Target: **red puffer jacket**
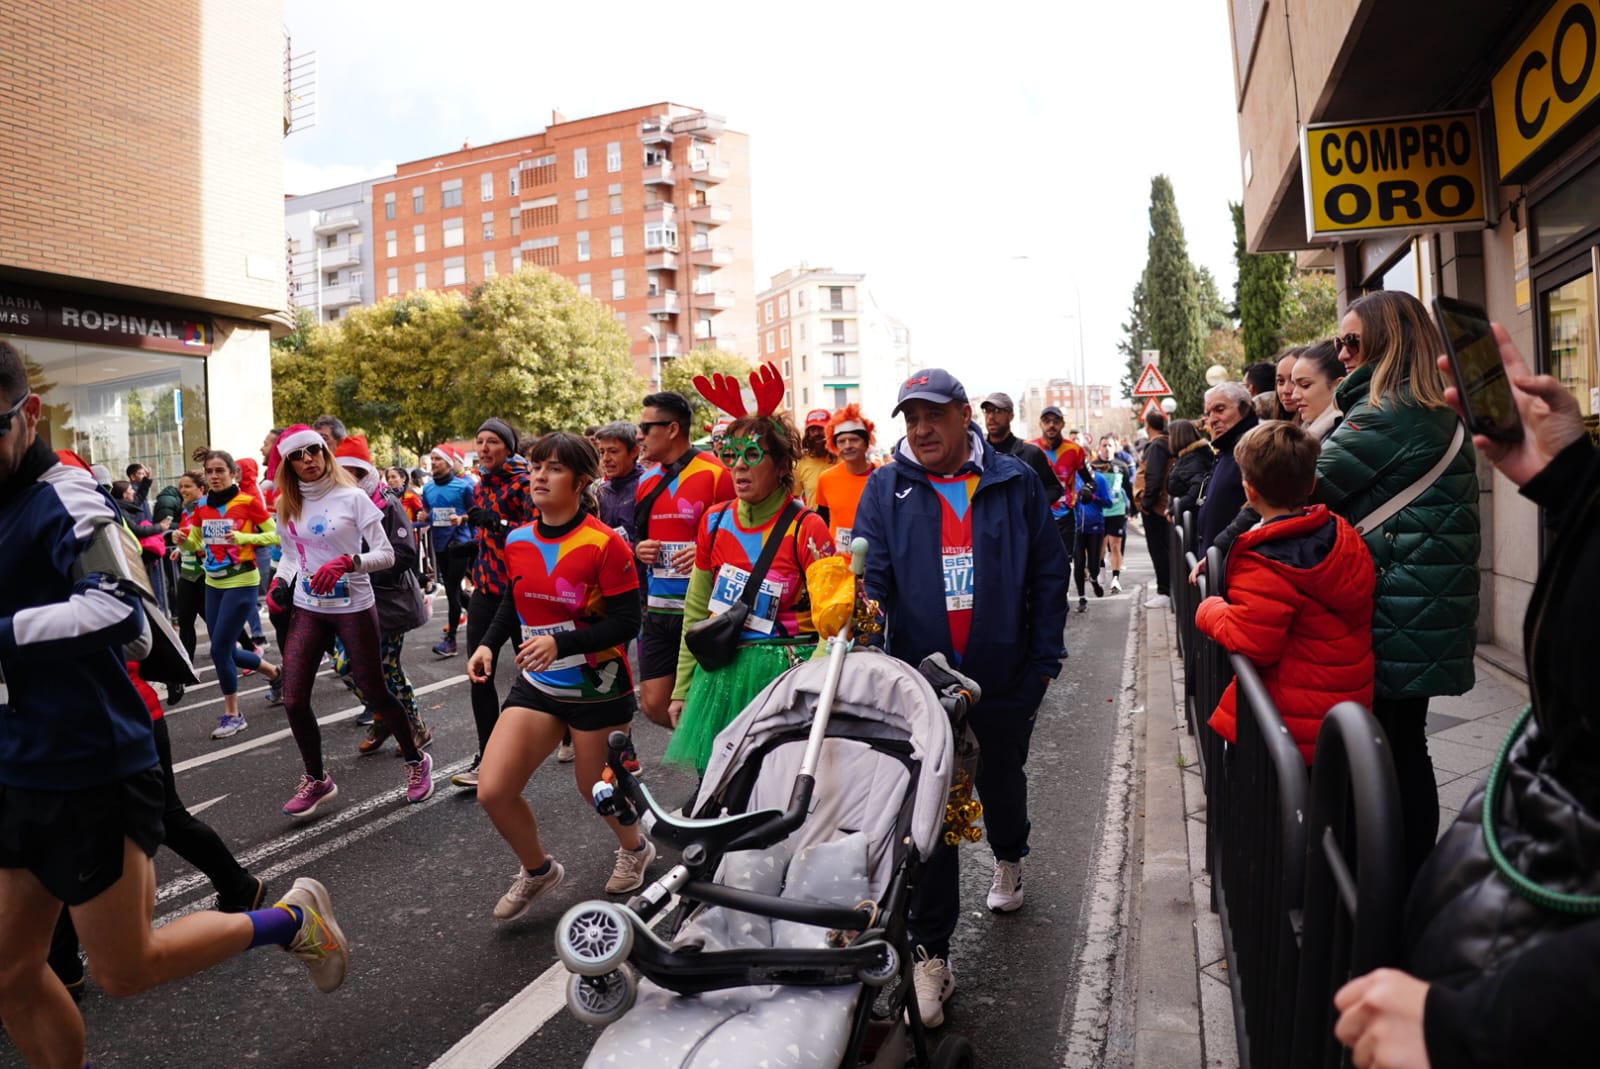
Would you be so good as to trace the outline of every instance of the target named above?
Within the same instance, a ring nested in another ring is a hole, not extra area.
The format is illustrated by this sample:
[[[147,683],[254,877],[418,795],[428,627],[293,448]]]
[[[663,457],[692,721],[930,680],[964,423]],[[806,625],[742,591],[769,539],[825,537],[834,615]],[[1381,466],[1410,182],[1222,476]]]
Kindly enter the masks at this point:
[[[1239,535],[1226,564],[1226,597],[1208,597],[1197,609],[1195,626],[1228,650],[1245,655],[1256,667],[1306,763],[1310,764],[1320,723],[1330,706],[1349,699],[1370,707],[1373,698],[1374,668],[1371,628],[1375,579],[1374,566],[1364,541],[1348,522],[1319,504],[1299,514],[1268,521]],[[1236,684],[1230,683],[1208,724],[1230,742],[1236,741]]]

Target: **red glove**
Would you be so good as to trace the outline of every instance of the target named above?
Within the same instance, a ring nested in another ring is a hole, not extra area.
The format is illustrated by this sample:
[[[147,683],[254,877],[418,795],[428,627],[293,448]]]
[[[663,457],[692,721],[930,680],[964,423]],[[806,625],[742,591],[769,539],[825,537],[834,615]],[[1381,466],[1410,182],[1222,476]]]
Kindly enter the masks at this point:
[[[288,584],[280,580],[275,579],[268,591],[266,598],[266,602],[269,612],[278,615],[282,615],[290,611],[293,605],[293,599],[291,590]]]
[[[329,561],[319,568],[309,581],[311,592],[318,596],[325,596],[333,591],[337,582],[347,573],[354,568],[354,560],[346,554]]]

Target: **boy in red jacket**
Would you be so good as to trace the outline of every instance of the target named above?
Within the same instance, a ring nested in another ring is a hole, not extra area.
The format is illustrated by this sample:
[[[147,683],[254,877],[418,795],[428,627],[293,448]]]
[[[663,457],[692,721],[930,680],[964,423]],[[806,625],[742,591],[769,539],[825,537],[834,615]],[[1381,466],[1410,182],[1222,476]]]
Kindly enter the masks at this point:
[[[1311,762],[1320,723],[1329,708],[1346,699],[1371,707],[1374,677],[1371,631],[1375,569],[1364,541],[1349,523],[1320,504],[1306,508],[1314,483],[1319,444],[1298,426],[1276,420],[1259,425],[1242,437],[1234,450],[1249,505],[1259,513],[1262,521],[1239,536],[1232,546],[1225,571],[1226,597],[1210,596],[1197,607],[1196,627],[1229,651],[1243,654],[1253,663],[1308,766]],[[1236,741],[1236,684],[1230,682],[1208,724],[1230,742]]]

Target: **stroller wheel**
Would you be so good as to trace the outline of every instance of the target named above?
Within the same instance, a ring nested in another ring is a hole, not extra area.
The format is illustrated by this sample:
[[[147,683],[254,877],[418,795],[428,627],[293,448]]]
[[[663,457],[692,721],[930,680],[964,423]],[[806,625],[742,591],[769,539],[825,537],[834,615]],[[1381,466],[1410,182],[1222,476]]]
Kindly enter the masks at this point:
[[[880,952],[879,962],[875,965],[858,970],[857,977],[863,984],[873,988],[881,988],[895,979],[899,972],[899,955],[892,945],[885,942],[875,945]]]
[[[633,940],[633,931],[626,916],[612,903],[591,901],[579,904],[569,909],[559,922],[557,930],[557,949],[562,962],[574,973],[586,976],[600,976],[610,972],[627,959]]]
[[[574,1017],[587,1025],[604,1026],[620,1018],[633,1006],[637,992],[637,981],[632,969],[625,965],[600,976],[570,975],[567,988],[567,1004]]]
[[[949,1035],[942,1039],[929,1059],[929,1069],[975,1069],[976,1063],[975,1052],[969,1040],[959,1035]]]

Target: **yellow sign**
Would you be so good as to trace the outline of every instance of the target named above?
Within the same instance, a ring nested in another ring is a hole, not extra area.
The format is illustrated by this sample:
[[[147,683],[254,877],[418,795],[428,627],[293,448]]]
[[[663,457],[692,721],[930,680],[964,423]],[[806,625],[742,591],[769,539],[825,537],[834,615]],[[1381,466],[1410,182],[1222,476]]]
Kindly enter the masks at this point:
[[[1564,0],[1551,9],[1492,78],[1492,93],[1495,135],[1501,178],[1508,177],[1530,156],[1586,109],[1600,93],[1600,5],[1593,0]]]
[[[1476,112],[1463,112],[1350,124],[1319,124],[1306,127],[1301,144],[1309,239],[1401,231],[1474,228],[1486,225],[1481,139]]]

